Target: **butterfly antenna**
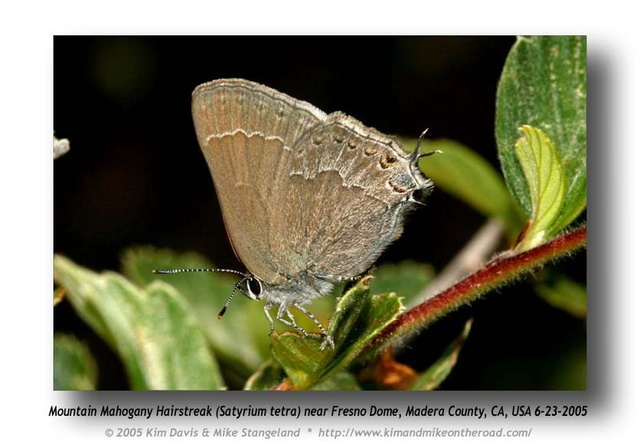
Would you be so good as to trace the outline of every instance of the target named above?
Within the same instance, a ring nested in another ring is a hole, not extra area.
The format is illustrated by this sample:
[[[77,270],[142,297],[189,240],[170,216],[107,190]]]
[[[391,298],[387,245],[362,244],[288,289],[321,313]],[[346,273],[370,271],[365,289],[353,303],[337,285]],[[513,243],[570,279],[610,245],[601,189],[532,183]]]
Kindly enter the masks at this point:
[[[239,282],[235,284],[234,288],[231,293],[220,312],[218,314],[218,319],[221,319],[225,313],[239,286],[240,282]]]
[[[158,274],[167,274],[190,273],[215,272],[220,272],[237,274],[242,276],[246,275],[244,273],[234,270],[229,269],[211,268],[180,268],[176,269],[169,269],[165,270],[159,269],[153,269],[151,273]]]
[[[246,278],[246,274],[242,272],[230,269],[214,268],[180,268],[176,269],[155,269],[151,271],[155,274],[168,274],[191,273],[214,272],[219,272],[236,274]],[[220,320],[225,313],[232,299],[239,287],[240,282],[235,284],[234,288],[221,311],[218,314],[218,318]]]

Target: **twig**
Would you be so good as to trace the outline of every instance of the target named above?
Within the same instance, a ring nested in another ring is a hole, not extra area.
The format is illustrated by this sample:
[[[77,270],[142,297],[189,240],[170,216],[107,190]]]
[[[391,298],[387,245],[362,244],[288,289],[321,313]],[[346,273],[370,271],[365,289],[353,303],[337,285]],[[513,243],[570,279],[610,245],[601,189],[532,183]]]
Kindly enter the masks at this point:
[[[493,218],[488,220],[463,249],[452,260],[416,297],[430,297],[448,288],[463,278],[476,270],[494,254],[503,236],[504,226],[500,220]]]
[[[367,346],[373,351],[380,352],[390,345],[399,343],[403,338],[425,327],[432,322],[462,305],[470,303],[480,297],[486,292],[497,288],[551,261],[567,255],[585,246],[587,241],[587,230],[585,225],[534,248],[526,251],[520,252],[507,251],[500,255],[480,269],[452,286],[433,297],[406,311],[377,335]]]

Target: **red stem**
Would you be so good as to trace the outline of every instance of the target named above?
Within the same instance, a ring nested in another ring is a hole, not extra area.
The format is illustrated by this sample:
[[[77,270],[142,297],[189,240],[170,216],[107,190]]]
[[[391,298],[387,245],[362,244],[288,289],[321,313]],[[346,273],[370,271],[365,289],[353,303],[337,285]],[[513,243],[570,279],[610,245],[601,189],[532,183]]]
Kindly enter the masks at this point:
[[[570,253],[586,245],[587,235],[586,225],[556,238],[535,248],[522,252],[505,252],[474,273],[447,289],[402,314],[371,341],[368,347],[379,350],[387,346],[399,337],[422,328],[444,315],[463,304],[469,303],[478,298],[487,290],[494,289],[503,284],[516,278],[520,275],[544,264],[549,261]]]

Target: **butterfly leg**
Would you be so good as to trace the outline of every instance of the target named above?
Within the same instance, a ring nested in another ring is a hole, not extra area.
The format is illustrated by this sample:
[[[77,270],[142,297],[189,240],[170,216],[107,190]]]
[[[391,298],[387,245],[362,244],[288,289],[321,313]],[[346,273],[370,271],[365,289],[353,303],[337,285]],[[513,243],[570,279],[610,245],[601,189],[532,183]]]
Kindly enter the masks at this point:
[[[277,320],[286,325],[292,327],[296,330],[306,336],[309,334],[304,329],[297,325],[292,314],[288,310],[283,304],[281,304],[276,315]],[[273,319],[270,314],[270,309],[276,304],[272,303],[267,303],[264,307],[264,312],[270,325],[269,335],[273,334],[274,330],[274,323]],[[282,316],[285,312],[289,320],[287,320]]]
[[[327,346],[334,350],[334,343],[331,337],[322,325],[312,313],[304,308],[298,304],[294,304],[295,307],[302,312],[312,320],[319,329],[321,335],[324,340],[321,346],[321,351]]]
[[[278,320],[284,324],[293,328],[302,334],[306,337],[308,336],[308,332],[296,323],[294,317],[285,305],[281,304],[279,308],[276,316]],[[286,314],[288,320],[284,318],[283,314]]]
[[[269,335],[273,334],[275,328],[273,319],[272,318],[269,312],[273,305],[272,303],[267,303],[264,307],[264,312],[268,321],[270,326]]]
[[[322,327],[323,326],[319,326],[322,331],[322,334],[310,333],[296,323],[294,317],[289,310],[284,304],[281,304],[278,310],[277,319],[284,324],[293,328],[300,333],[305,337],[319,337],[326,338],[326,333]],[[316,319],[307,311],[297,305],[293,305],[302,311],[307,315],[312,318],[315,323],[319,325]],[[284,314],[286,314],[286,320],[284,315]]]
[[[334,348],[334,343],[331,337],[313,314],[296,303],[294,306],[301,311],[313,321],[320,330],[320,334],[308,332],[297,324],[294,317],[284,304],[280,304],[276,316],[278,321],[288,326],[293,328],[305,337],[320,337],[324,340],[321,346],[321,350],[328,346],[332,349]],[[274,323],[269,311],[275,304],[269,303],[264,306],[264,311],[270,324],[270,336],[274,330]]]

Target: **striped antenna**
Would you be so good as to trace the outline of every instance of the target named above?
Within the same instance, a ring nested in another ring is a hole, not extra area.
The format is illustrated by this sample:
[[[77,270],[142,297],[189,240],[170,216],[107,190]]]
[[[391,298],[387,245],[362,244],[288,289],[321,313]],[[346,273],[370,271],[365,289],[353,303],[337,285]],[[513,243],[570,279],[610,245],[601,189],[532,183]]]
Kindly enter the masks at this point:
[[[179,268],[177,269],[166,269],[168,270],[157,269],[151,270],[155,274],[166,274],[189,273],[216,272],[220,272],[237,274],[243,276],[246,274],[239,271],[229,269],[209,268]]]
[[[247,278],[246,274],[242,272],[230,269],[212,268],[180,268],[176,269],[155,269],[151,271],[155,274],[169,274],[192,273],[215,272],[219,272],[236,274],[242,276],[243,278],[240,282],[236,283],[233,290],[230,295],[221,311],[218,314],[218,319],[221,319],[225,313],[231,301],[239,287],[241,281]]]
[[[234,296],[236,291],[238,290],[239,284],[241,282],[239,282],[235,284],[234,288],[231,293],[222,309],[221,310],[218,314],[218,319],[221,319],[225,313],[230,303]]]

